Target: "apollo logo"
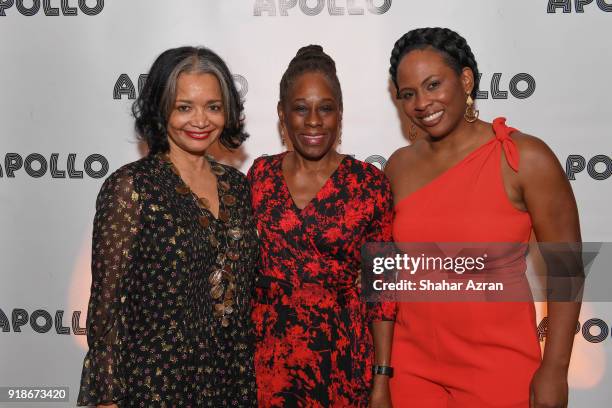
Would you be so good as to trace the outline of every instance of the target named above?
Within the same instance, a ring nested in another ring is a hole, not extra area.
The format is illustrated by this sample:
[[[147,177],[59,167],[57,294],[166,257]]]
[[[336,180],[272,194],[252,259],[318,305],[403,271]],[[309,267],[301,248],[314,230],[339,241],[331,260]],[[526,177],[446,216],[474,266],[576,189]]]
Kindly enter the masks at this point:
[[[566,164],[566,173],[568,180],[576,180],[576,174],[582,172],[586,167],[587,172],[592,179],[600,181],[608,179],[612,174],[612,159],[606,155],[597,155],[588,160],[588,164],[584,156],[579,155],[571,155],[567,157]]]
[[[561,9],[563,13],[572,13],[572,0],[548,0],[547,13],[552,14],[556,13],[558,9]],[[591,0],[574,0],[574,8],[576,13],[584,13],[584,8],[594,2]],[[612,2],[609,0],[596,0],[597,7],[602,11],[607,12],[612,12]]]
[[[137,88],[135,87],[134,82],[129,76],[128,74],[121,74],[115,83],[113,90],[113,99],[120,100],[125,96],[130,100],[136,99],[137,95],[137,90],[140,93],[148,75],[146,74],[140,74],[137,81]],[[248,82],[244,76],[237,74],[232,75],[241,99],[245,98],[248,92]]]
[[[43,13],[47,16],[59,16],[61,11],[62,16],[77,16],[79,10],[86,15],[93,16],[100,14],[104,7],[104,0],[89,0],[90,4],[95,2],[95,6],[89,7],[86,0],[78,0],[78,9],[75,5],[77,0],[41,0],[13,0],[0,0],[0,16],[6,16],[5,10],[9,10],[14,6],[19,13],[24,16],[33,16],[39,13],[42,4]]]
[[[581,333],[583,337],[587,342],[597,344],[595,343],[600,343],[609,338],[610,328],[606,322],[597,318],[592,318],[582,323],[578,322],[575,330],[575,334]],[[544,316],[537,328],[539,341],[544,341],[548,334],[549,318]]]
[[[84,161],[82,169],[77,166],[77,153],[69,153],[64,166],[60,164],[60,155],[56,153],[51,154],[48,161],[42,154],[36,153],[30,154],[24,158],[18,153],[6,153],[4,163],[4,171],[0,165],[0,178],[4,177],[5,170],[6,174],[6,178],[16,178],[16,173],[23,169],[30,177],[37,178],[41,178],[50,170],[51,177],[63,179],[67,178],[74,179],[84,179],[84,172],[90,177],[96,179],[102,178],[108,173],[109,167],[108,161],[103,155],[97,154],[90,154]]]
[[[509,92],[515,99],[524,99],[528,98],[534,94],[536,89],[536,81],[532,75],[525,73],[519,73],[513,76],[506,85],[506,82],[503,77],[503,73],[495,73],[491,76],[490,85],[490,90],[483,90],[483,76],[480,72],[480,89],[477,94],[477,99],[489,99],[489,94],[492,99],[509,99]]]
[[[254,16],[261,16],[265,14],[269,16],[289,16],[289,10],[297,8],[304,14],[308,16],[315,16],[321,14],[325,8],[330,16],[355,15],[364,15],[366,9],[370,14],[379,15],[385,14],[391,8],[392,0],[298,0],[256,0],[254,7]]]
[[[47,333],[55,326],[55,334],[66,335],[70,335],[72,330],[73,335],[86,335],[86,327],[80,326],[81,315],[82,311],[73,311],[72,316],[71,327],[68,327],[64,325],[64,310],[57,310],[53,317],[49,311],[42,309],[35,310],[30,315],[25,309],[19,308],[15,308],[10,315],[11,317],[10,322],[7,315],[0,308],[0,331],[6,333],[11,331],[11,327],[14,333],[22,333],[22,327],[28,325],[35,332],[41,334]]]

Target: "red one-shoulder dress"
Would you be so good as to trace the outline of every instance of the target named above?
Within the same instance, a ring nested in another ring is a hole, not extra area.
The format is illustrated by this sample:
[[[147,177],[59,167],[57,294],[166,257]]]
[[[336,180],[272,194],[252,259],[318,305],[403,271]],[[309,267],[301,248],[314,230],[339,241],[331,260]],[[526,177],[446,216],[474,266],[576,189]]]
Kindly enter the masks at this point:
[[[395,374],[390,383],[394,407],[454,407],[477,408],[497,407],[528,408],[530,381],[541,360],[533,302],[422,302],[398,303],[392,350],[392,364],[395,368]],[[393,229],[394,241],[402,242],[528,243],[532,226],[530,214],[516,209],[508,199],[502,177],[502,159],[514,170],[518,172],[519,156],[517,148],[510,135],[515,129],[506,126],[504,118],[497,118],[493,123],[494,137],[437,178],[397,203]]]

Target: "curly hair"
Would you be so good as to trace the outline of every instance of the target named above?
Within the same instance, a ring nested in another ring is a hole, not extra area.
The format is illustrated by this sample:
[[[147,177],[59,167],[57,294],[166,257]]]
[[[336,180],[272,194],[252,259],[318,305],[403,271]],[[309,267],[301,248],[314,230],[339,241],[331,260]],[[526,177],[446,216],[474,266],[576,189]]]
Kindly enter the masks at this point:
[[[138,97],[132,106],[132,113],[135,119],[135,127],[141,140],[146,142],[151,154],[169,151],[169,145],[167,131],[168,119],[176,98],[178,77],[183,73],[206,73],[214,75],[219,82],[221,91],[226,124],[219,138],[220,143],[227,148],[232,149],[239,147],[249,136],[244,130],[243,112],[244,108],[232,76],[226,64],[217,54],[205,47],[180,47],[164,51],[154,62],[142,89]]]
[[[391,53],[389,72],[395,86],[398,91],[397,74],[398,67],[403,57],[413,50],[422,50],[427,48],[431,48],[439,52],[444,58],[447,64],[459,75],[462,71],[466,66],[472,70],[474,77],[474,86],[470,95],[475,99],[479,88],[480,77],[476,61],[473,53],[467,42],[461,35],[454,31],[447,28],[436,27],[432,28],[420,28],[409,31],[397,40]]]
[[[287,100],[289,90],[297,78],[303,74],[309,72],[317,72],[321,73],[327,78],[331,85],[339,105],[341,112],[343,107],[342,93],[340,83],[336,71],[336,66],[334,61],[329,55],[325,53],[320,45],[310,45],[299,48],[295,56],[290,62],[280,81],[280,94],[279,99],[282,106]]]

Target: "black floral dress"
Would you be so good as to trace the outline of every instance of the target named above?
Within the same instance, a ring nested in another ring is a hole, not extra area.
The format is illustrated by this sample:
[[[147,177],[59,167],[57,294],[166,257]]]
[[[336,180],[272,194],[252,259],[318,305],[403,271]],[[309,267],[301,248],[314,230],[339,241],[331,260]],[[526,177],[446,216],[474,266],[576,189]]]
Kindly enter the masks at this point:
[[[250,170],[248,177],[251,184],[253,208],[260,234],[262,267],[253,313],[257,337],[255,361],[260,407],[367,407],[372,374],[373,348],[369,325],[374,320],[393,320],[394,304],[367,304],[361,299],[355,282],[360,272],[361,248],[365,242],[391,242],[392,198],[389,184],[383,173],[371,165],[346,156],[313,200],[304,209],[299,209],[292,199],[282,173],[283,154],[257,159]]]
[[[192,195],[181,191],[182,180],[160,156],[151,155],[118,169],[104,182],[97,200],[93,234],[92,283],[88,315],[88,352],[85,358],[78,401],[79,405],[115,402],[121,407],[256,407],[256,385],[254,376],[252,324],[250,319],[252,290],[257,262],[258,248],[256,231],[249,201],[249,190],[244,176],[233,168],[211,163],[217,174],[219,191],[231,197],[220,202],[220,213],[227,215],[216,220],[210,213],[208,226],[201,222],[203,212]],[[211,266],[221,261],[234,276],[230,315],[227,311],[221,319],[215,311],[218,295],[211,294]],[[229,251],[232,259],[224,259],[222,251]],[[213,240],[221,240],[222,245],[212,245]]]

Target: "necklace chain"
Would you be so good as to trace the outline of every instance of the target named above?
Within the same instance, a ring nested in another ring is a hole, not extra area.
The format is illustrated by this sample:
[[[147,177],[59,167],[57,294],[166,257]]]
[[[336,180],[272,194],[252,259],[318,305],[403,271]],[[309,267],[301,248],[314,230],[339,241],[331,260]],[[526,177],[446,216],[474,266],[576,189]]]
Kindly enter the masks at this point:
[[[212,172],[217,178],[217,187],[219,198],[219,206],[218,217],[215,219],[210,210],[210,201],[204,197],[198,197],[184,181],[178,169],[167,154],[161,154],[161,158],[169,167],[172,172],[180,179],[181,183],[176,188],[176,192],[181,195],[191,195],[200,213],[198,219],[200,226],[208,231],[208,239],[210,243],[217,251],[217,255],[208,276],[208,281],[211,286],[209,293],[213,301],[213,316],[220,318],[222,327],[228,327],[230,323],[230,317],[234,312],[235,305],[236,279],[231,267],[231,263],[238,261],[240,256],[236,250],[243,237],[243,233],[237,220],[233,218],[230,209],[236,205],[237,201],[236,197],[230,193],[231,187],[228,181],[218,179],[226,174],[226,170],[220,165],[207,156]],[[221,223],[226,227],[219,234],[223,239],[225,245],[221,245],[220,238],[213,233],[212,225],[215,221]]]

